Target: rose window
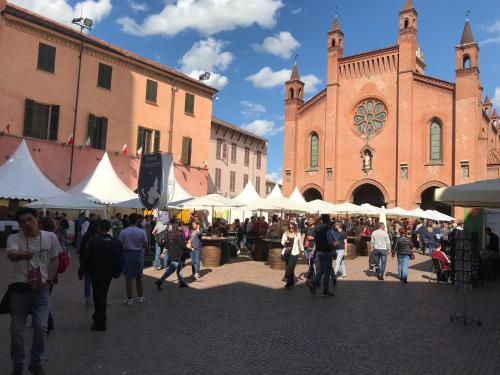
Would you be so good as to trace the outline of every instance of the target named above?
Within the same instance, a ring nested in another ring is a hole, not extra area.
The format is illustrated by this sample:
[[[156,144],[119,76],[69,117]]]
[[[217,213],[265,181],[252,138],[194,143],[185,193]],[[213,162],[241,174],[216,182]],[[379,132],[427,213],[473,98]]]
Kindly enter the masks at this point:
[[[377,134],[383,128],[387,115],[387,110],[384,104],[380,101],[372,99],[369,99],[358,104],[354,111],[354,122],[355,130],[362,136],[367,138]]]

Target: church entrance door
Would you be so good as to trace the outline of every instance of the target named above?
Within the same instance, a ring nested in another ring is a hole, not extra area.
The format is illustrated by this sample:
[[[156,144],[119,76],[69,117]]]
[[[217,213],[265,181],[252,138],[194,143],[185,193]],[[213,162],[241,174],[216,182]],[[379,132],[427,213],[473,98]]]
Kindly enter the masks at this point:
[[[423,191],[421,195],[421,202],[420,206],[424,211],[429,209],[438,211],[447,215],[451,215],[451,206],[444,204],[440,202],[436,202],[434,199],[434,193],[438,186],[432,186]]]
[[[318,199],[322,200],[323,198],[321,192],[314,188],[310,188],[306,190],[305,190],[303,194],[305,200],[308,202]]]
[[[379,188],[374,185],[368,183],[358,186],[354,191],[352,195],[352,203],[359,205],[366,203],[368,203],[377,207],[385,206],[386,203],[382,192]]]

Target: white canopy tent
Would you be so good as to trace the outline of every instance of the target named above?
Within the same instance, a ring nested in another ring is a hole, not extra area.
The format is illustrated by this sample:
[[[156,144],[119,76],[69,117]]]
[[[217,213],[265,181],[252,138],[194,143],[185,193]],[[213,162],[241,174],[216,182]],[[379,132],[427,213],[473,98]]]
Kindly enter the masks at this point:
[[[266,199],[269,200],[271,200],[279,198],[283,198],[283,195],[280,188],[278,184],[276,184],[269,195]]]
[[[240,202],[250,203],[251,202],[260,201],[264,200],[257,192],[254,187],[252,183],[253,182],[249,180],[244,188],[234,199],[235,201]]]
[[[433,220],[437,220],[436,218],[431,212],[425,211],[420,208],[416,208],[416,209],[410,211],[410,213],[414,214],[415,216],[420,218]]]
[[[349,202],[345,202],[343,203],[333,205],[335,206],[334,211],[331,212],[334,213],[355,214],[361,214],[363,213],[363,209],[359,206],[355,204]]]
[[[401,217],[405,218],[414,217],[414,218],[419,216],[415,214],[408,210],[398,207],[393,207],[395,208],[386,209],[385,213],[387,217]]]
[[[103,157],[92,174],[91,174],[76,186],[69,190],[69,193],[93,202],[110,205],[130,200],[137,198],[137,194],[127,187],[116,173],[110,161],[107,153],[104,153]]]
[[[334,212],[336,206],[333,204],[319,199],[308,202],[306,204],[310,211],[308,212],[313,213],[328,214],[332,212]]]
[[[223,197],[222,195],[216,194],[211,194],[201,197],[195,198],[179,205],[180,207],[185,208],[202,208],[213,207],[211,208],[218,207],[226,208],[239,207],[244,206],[244,203],[228,198]]]
[[[30,200],[37,200],[50,198],[59,195],[64,194],[64,191],[60,189],[46,178],[37,166],[33,160],[26,144],[25,140],[22,140],[16,151],[10,157],[0,168],[0,198]]]
[[[306,201],[300,192],[297,186],[294,190],[288,199],[291,201],[296,203],[300,205],[304,205],[305,206],[307,202]]]
[[[29,204],[28,206],[33,208],[40,209],[64,209],[87,210],[104,210],[106,207],[102,205],[88,201],[88,200],[63,192],[63,193],[53,197],[45,199],[40,200]]]
[[[448,215],[447,215],[435,210],[428,210],[425,212],[430,212],[435,218],[436,216],[436,220],[441,221],[455,221],[456,219]]]
[[[381,208],[374,206],[368,203],[363,203],[365,204],[361,204],[360,207],[363,211],[362,213],[366,215],[376,216],[380,215],[381,211]]]
[[[466,184],[458,185],[446,188],[440,188],[435,190],[435,200],[441,202],[454,206],[469,207],[482,207],[491,208],[500,207],[500,179],[495,179],[493,180],[487,180]]]

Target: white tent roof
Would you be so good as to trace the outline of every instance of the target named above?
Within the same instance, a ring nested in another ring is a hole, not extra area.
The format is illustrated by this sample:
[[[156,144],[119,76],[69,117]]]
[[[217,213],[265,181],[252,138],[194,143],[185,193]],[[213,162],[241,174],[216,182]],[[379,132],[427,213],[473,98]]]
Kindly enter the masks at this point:
[[[335,207],[333,213],[345,213],[349,214],[350,213],[355,214],[359,214],[363,213],[363,209],[359,206],[355,204],[349,202],[345,202],[343,203],[334,205]]]
[[[410,211],[410,213],[412,213],[421,218],[433,220],[437,220],[436,218],[431,212],[425,211],[420,208],[416,208],[416,209]]]
[[[336,207],[334,204],[318,199],[306,203],[307,207],[309,207],[310,211],[308,212],[313,213],[328,214],[334,212]]]
[[[91,210],[104,209],[105,206],[91,202],[85,199],[63,192],[62,194],[49,198],[40,200],[32,203],[27,206],[40,209],[74,209]]]
[[[22,140],[16,151],[0,168],[0,198],[20,199],[31,200],[36,200],[53,197],[65,193],[60,189],[46,178],[39,169],[33,160],[27,147],[25,140]]]
[[[470,207],[500,207],[500,179],[496,179],[494,180],[490,180],[480,181],[473,183],[458,185],[446,188],[440,188],[435,190],[435,200],[455,206]]]
[[[92,174],[91,174],[68,192],[79,197],[84,198],[90,201],[106,204],[112,204],[129,200],[136,198],[138,195],[127,187],[116,173],[112,166],[107,153],[104,153],[103,157]]]
[[[250,202],[259,201],[263,199],[260,196],[255,189],[251,181],[249,180],[247,184],[241,192],[234,198],[236,201],[248,203]]]
[[[378,215],[381,213],[381,209],[368,203],[365,203],[360,205],[361,209],[362,209],[364,214],[369,215]],[[384,212],[385,214],[385,211]]]
[[[386,210],[386,215],[390,217],[407,217],[405,218],[412,217],[418,217],[417,215],[409,211],[399,207],[395,207]]]
[[[278,184],[276,184],[273,189],[269,195],[266,199],[270,200],[273,199],[282,198],[283,196],[283,195],[280,188]]]
[[[243,206],[245,204],[232,199],[226,198],[218,194],[210,194],[203,197],[195,198],[191,200],[179,205],[180,206],[186,208],[196,208],[217,207],[224,207],[226,208]]]
[[[436,220],[441,221],[455,221],[456,219],[452,217],[435,210],[427,210],[427,212],[429,212],[436,217]]]
[[[305,200],[299,190],[298,187],[295,187],[294,191],[292,193],[289,198],[292,201],[301,205],[306,205],[307,202]]]

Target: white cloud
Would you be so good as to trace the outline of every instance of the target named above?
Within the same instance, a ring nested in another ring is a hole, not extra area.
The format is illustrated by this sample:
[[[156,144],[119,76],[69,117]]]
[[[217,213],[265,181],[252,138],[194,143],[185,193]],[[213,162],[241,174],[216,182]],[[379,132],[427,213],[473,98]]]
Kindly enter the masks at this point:
[[[264,52],[287,59],[290,58],[295,49],[300,48],[300,43],[294,38],[290,32],[285,31],[279,33],[272,37],[268,37],[264,40],[262,44],[254,44],[252,45],[255,50],[260,52]]]
[[[494,96],[492,100],[492,105],[500,110],[500,87],[496,87],[498,88],[495,88]]]
[[[227,42],[219,40],[209,37],[208,39],[199,41],[193,44],[193,46],[181,57],[179,61],[182,71],[201,70],[212,72],[218,70],[224,70],[231,64],[234,59],[234,55],[228,51],[222,51],[227,46]]]
[[[145,12],[149,10],[149,6],[147,3],[138,1],[130,0],[128,0],[128,3],[131,9],[138,12]]]
[[[196,79],[204,72],[210,72],[210,79],[204,82],[207,84],[221,90],[227,85],[229,81],[227,77],[217,72],[226,70],[234,59],[234,55],[230,52],[222,50],[227,46],[227,42],[210,38],[196,42],[179,60],[181,66],[180,70],[183,72]]]
[[[283,69],[278,71],[274,71],[269,67],[264,67],[258,72],[254,74],[247,77],[246,80],[252,82],[253,85],[258,88],[271,88],[276,86],[283,85],[290,78],[291,74],[291,69]],[[304,89],[305,93],[314,93],[318,91],[318,87],[317,86],[321,83],[321,79],[312,74],[301,76],[301,80],[305,83]]]
[[[85,17],[91,19],[95,22],[99,22],[105,18],[111,13],[112,7],[111,0],[87,0],[79,2],[74,6],[70,5],[67,0],[9,0],[13,3],[64,24],[71,26],[76,26],[71,23],[73,18],[80,17],[81,13]]]
[[[125,32],[136,35],[143,36],[159,34],[169,36],[173,36],[180,32],[191,29],[199,32],[204,35],[211,35],[223,31],[229,31],[241,27],[247,27],[256,24],[264,28],[272,28],[276,23],[277,11],[284,6],[281,0],[178,0],[174,3],[169,2],[160,13],[149,15],[140,23],[129,17],[124,17],[117,20]]]
[[[491,36],[481,41],[480,44],[500,44],[500,20],[496,20],[493,24],[487,27],[486,29],[488,33],[492,34]]]
[[[214,72],[210,72],[210,79],[203,81],[206,84],[210,86],[214,87],[219,90],[221,90],[229,83],[229,79],[225,76]],[[204,73],[206,71],[204,70],[194,70],[189,72],[185,72],[187,75],[195,79],[198,79],[200,75]]]
[[[282,183],[282,176],[281,172],[275,171],[268,173],[266,176],[267,179],[277,183],[280,184]]]
[[[300,7],[294,9],[290,12],[295,15],[302,13],[300,12],[302,12],[302,8]]]
[[[276,125],[274,121],[262,120],[258,119],[250,123],[242,125],[242,128],[246,130],[256,134],[263,137],[271,137],[277,134],[283,130],[283,126]]]
[[[242,114],[248,116],[254,115],[259,116],[259,114],[261,114],[266,112],[266,107],[261,104],[255,103],[245,100],[241,101],[240,100],[240,105],[243,106]]]

